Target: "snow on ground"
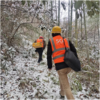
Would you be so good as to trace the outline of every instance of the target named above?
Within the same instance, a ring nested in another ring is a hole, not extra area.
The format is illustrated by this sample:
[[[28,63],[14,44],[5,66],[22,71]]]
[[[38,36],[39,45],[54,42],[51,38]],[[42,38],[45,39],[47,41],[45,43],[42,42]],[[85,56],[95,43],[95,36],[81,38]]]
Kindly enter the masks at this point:
[[[5,100],[2,98],[6,98],[4,99],[7,100],[7,98],[18,100],[16,99],[20,98],[20,100],[24,100],[25,98],[29,99],[30,98],[39,98],[37,97],[46,98],[59,98],[59,85],[56,85],[59,83],[57,78],[58,76],[55,70],[54,70],[51,72],[48,71],[47,66],[45,63],[45,61],[42,61],[40,65],[37,63],[37,59],[35,57],[35,59],[30,57],[28,58],[23,58],[23,56],[21,55],[19,55],[14,59],[15,63],[14,65],[10,66],[8,72],[5,74],[1,74],[1,94],[0,100]]]
[[[38,57],[33,58],[31,57],[25,58],[21,53],[14,58],[14,64],[10,66],[9,65],[8,71],[5,72],[0,74],[1,78],[1,83],[0,96],[0,100],[32,100],[36,99],[38,100],[39,98],[42,99],[52,99],[59,100],[59,93],[60,89],[59,84],[58,75],[54,67],[50,73],[47,68],[46,58],[43,58],[43,60],[39,65],[37,62]],[[76,100],[84,99],[99,100],[92,97],[90,97],[86,96],[87,93],[84,88],[82,91],[78,92],[74,96]]]

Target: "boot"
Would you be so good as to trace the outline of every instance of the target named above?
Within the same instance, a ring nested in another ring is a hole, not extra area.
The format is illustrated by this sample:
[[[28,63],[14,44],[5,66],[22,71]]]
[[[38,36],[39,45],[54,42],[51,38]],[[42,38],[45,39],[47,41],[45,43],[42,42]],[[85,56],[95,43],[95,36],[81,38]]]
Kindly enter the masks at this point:
[[[60,95],[60,99],[63,100],[65,99],[65,96]]]

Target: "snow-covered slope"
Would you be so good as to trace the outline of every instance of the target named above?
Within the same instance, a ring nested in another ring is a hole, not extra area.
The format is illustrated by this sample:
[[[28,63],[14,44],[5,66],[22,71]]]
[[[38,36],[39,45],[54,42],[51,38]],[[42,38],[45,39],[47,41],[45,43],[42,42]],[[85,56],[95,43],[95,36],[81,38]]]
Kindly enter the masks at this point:
[[[37,53],[34,57],[25,57],[25,53],[23,57],[23,52],[22,54],[18,54],[14,59],[14,64],[10,66],[6,72],[2,72],[0,76],[1,76],[1,87],[0,96],[0,100],[26,100],[42,99],[54,99],[58,100],[59,98],[59,93],[60,89],[59,84],[58,75],[54,67],[51,71],[51,72],[48,71],[46,62],[46,58],[44,57],[42,62],[39,65],[37,62],[38,57]],[[75,98],[78,99],[84,98],[84,99],[88,98],[88,99],[92,98],[93,99],[95,97],[90,97],[85,94],[88,93],[84,90],[87,88],[84,88],[81,92],[77,92],[76,96],[74,93]]]

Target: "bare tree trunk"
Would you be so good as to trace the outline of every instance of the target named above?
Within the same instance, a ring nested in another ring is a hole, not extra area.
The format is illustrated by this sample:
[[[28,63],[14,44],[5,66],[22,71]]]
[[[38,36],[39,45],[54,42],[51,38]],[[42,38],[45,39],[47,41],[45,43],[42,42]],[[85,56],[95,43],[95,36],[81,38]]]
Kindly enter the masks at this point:
[[[58,0],[58,26],[60,26],[60,0]]]
[[[57,20],[57,11],[56,0],[55,0],[55,4],[56,10],[56,22]]]
[[[52,10],[53,6],[53,3],[52,2],[54,1],[51,0],[51,20],[53,23],[53,8]]]
[[[44,37],[46,40],[46,29],[44,29]],[[44,10],[46,10],[47,1],[44,6]],[[46,16],[44,12],[44,18],[46,21]]]
[[[72,0],[71,1],[69,0],[68,5],[68,36],[69,40],[71,40],[71,36],[72,24]]]
[[[78,39],[77,26],[77,9],[75,7],[75,38],[76,38],[75,42],[75,46],[78,47],[78,43],[77,39]],[[76,6],[76,1],[75,4]]]
[[[95,42],[95,37],[96,31],[96,27],[95,25],[94,34],[94,40]]]
[[[84,25],[85,31],[86,41],[87,43],[87,34],[86,27],[86,23],[85,12],[85,7],[84,6],[86,5],[83,5],[83,9],[84,15]]]
[[[81,42],[82,40],[82,11],[81,13]]]
[[[87,56],[87,60],[89,60],[89,56],[88,49],[88,45],[87,36],[86,25],[85,12],[85,6],[83,2],[83,7],[84,19],[84,26],[85,30],[86,42],[86,48]]]
[[[98,34],[99,42],[100,44],[100,32],[98,23],[100,22],[97,22]]]
[[[71,27],[70,25],[71,29],[70,31],[71,35],[71,39],[69,40],[72,40],[72,14],[73,10],[72,12],[73,8],[73,4],[72,0],[71,1]]]
[[[75,46],[78,47],[78,39],[77,41],[78,37],[77,26],[77,8],[75,11],[75,38],[76,38],[75,42]]]

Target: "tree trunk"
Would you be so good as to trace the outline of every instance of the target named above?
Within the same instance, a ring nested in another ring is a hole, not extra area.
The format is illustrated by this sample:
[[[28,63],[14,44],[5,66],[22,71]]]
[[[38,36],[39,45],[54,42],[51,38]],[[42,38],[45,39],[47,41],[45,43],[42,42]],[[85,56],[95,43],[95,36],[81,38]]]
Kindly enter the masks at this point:
[[[78,47],[78,43],[77,39],[78,39],[77,26],[77,9],[75,7],[75,38],[76,38],[75,42],[75,46]],[[76,6],[76,1],[75,4]]]
[[[70,41],[71,39],[71,35],[72,23],[72,0],[71,1],[69,0],[68,5],[68,37]]]
[[[99,25],[100,20],[97,19],[97,23],[98,35],[98,41],[100,38],[99,31],[99,27],[100,23]],[[99,3],[100,5],[100,2]]]
[[[75,46],[78,47],[78,38],[77,25],[77,8],[75,11],[75,35],[76,41],[75,42]]]
[[[81,13],[81,42],[82,40],[82,12]],[[80,10],[82,11],[82,9]]]
[[[58,26],[60,26],[60,0],[58,0]]]
[[[85,31],[86,41],[87,43],[87,36],[86,27],[86,23],[85,12],[85,6],[84,8],[85,5],[83,3],[83,7],[84,17],[84,25]]]
[[[56,10],[56,22],[57,20],[57,9],[56,4],[56,0],[55,0],[55,4]]]
[[[87,60],[89,60],[89,58],[88,47],[87,34],[86,28],[86,24],[85,11],[85,6],[83,2],[83,7],[84,19],[84,26],[85,30],[86,42],[86,48],[87,56]]]
[[[51,1],[51,20],[53,23],[53,8],[52,10],[53,6],[52,0]]]
[[[73,8],[73,4],[72,0],[71,1],[71,21],[70,32],[71,36],[70,40],[72,40],[72,14],[73,10],[72,12]]]

